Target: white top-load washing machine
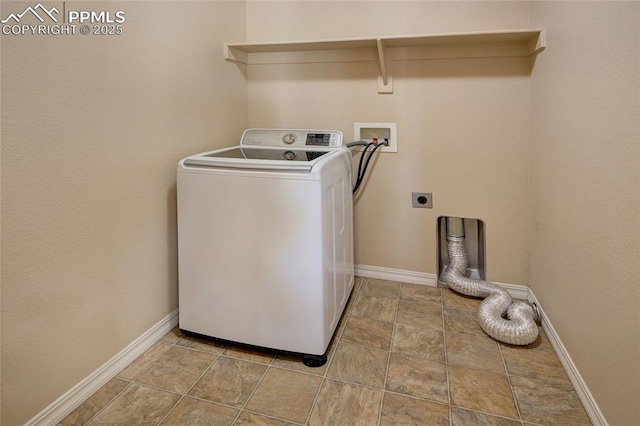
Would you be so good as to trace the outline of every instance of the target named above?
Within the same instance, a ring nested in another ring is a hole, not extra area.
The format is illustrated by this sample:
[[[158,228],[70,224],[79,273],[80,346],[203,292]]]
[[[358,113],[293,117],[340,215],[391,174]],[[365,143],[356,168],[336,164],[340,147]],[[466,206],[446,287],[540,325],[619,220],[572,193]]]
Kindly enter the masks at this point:
[[[327,360],[324,356],[354,284],[353,247],[353,225],[350,152],[345,146],[341,132],[328,130],[248,129],[243,134],[239,145],[194,155],[180,161],[177,170],[179,277],[179,321],[181,330],[235,342],[304,354],[302,361],[309,365],[321,365]]]

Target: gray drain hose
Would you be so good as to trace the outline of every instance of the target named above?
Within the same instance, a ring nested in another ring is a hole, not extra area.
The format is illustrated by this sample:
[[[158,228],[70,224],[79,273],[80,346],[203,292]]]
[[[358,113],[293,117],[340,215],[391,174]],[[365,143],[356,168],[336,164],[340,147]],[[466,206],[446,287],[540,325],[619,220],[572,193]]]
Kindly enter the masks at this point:
[[[496,285],[483,280],[472,279],[465,276],[467,265],[467,257],[464,245],[464,229],[461,236],[450,235],[447,229],[447,246],[450,263],[444,274],[445,282],[455,291],[470,296],[484,298],[478,309],[477,318],[481,327],[488,335],[497,340],[514,345],[527,345],[535,341],[538,336],[538,327],[536,323],[538,313],[532,306],[524,302],[513,302],[512,298],[508,292]]]

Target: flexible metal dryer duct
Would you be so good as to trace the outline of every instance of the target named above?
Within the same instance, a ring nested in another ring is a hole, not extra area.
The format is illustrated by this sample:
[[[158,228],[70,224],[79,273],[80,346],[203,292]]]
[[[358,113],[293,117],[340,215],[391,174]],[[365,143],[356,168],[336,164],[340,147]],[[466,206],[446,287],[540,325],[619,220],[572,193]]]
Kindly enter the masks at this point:
[[[484,298],[478,309],[478,321],[482,329],[490,336],[497,340],[514,345],[526,345],[535,341],[538,336],[538,313],[536,307],[523,302],[515,302],[507,291],[487,281],[472,279],[465,276],[467,265],[467,257],[464,246],[465,237],[463,220],[459,218],[447,218],[447,248],[450,262],[444,273],[445,280],[452,289],[460,293],[471,296]]]

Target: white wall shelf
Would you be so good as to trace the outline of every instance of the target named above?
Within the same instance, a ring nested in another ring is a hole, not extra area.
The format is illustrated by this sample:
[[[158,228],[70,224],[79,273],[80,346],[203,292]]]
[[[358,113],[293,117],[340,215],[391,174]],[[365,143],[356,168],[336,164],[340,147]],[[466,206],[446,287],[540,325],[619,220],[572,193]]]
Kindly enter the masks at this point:
[[[249,65],[348,62],[377,62],[379,75],[378,80],[378,93],[393,93],[392,61],[408,60],[455,58],[522,57],[534,55],[543,51],[546,46],[545,34],[543,29],[522,29],[520,30],[493,31],[402,36],[398,36],[288,42],[258,43],[225,43],[224,56],[226,60]]]

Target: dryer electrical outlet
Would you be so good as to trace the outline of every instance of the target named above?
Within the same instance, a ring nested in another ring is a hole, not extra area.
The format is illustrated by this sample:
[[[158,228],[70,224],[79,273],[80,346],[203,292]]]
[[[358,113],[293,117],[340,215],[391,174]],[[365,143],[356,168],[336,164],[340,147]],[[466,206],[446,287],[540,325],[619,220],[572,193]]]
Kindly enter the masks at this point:
[[[383,142],[386,138],[388,141],[388,146],[385,146],[380,149],[383,152],[398,152],[397,137],[397,123],[354,123],[354,140],[360,140],[371,141],[375,138],[379,142]]]

